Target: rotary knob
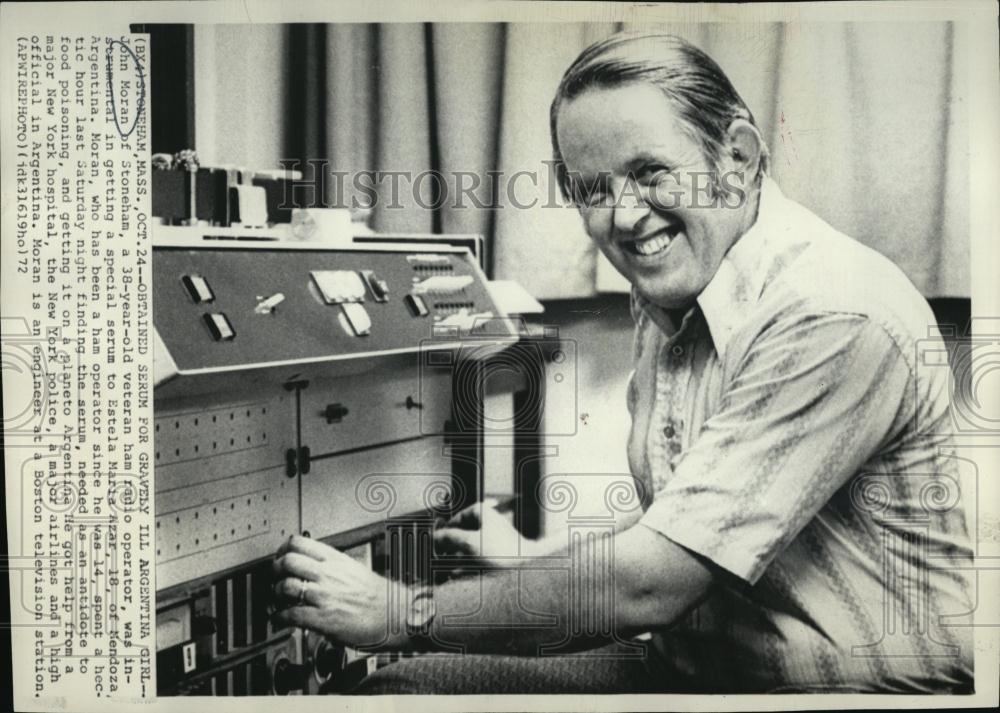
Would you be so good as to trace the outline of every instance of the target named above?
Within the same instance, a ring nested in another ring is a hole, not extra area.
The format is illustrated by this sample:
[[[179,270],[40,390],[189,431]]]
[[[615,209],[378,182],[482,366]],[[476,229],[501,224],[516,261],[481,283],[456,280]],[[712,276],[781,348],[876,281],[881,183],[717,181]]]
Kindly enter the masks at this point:
[[[338,673],[343,670],[346,664],[346,653],[343,648],[332,644],[328,641],[324,640],[317,646],[314,663],[314,667],[317,678],[322,682],[327,680]]]
[[[288,658],[283,657],[275,662],[272,671],[272,684],[275,695],[288,695],[291,691],[304,689],[307,676],[306,666],[298,664],[293,664]]]

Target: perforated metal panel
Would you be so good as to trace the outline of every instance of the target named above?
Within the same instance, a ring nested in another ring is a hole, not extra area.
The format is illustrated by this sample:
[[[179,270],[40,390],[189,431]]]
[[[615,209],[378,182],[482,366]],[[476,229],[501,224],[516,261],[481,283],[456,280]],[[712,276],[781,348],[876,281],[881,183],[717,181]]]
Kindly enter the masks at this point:
[[[160,590],[271,555],[287,537],[299,530],[298,485],[287,473],[286,452],[296,444],[294,399],[287,393],[277,389],[271,398],[218,403],[197,399],[162,405],[155,420],[157,582]]]
[[[268,462],[267,449],[271,442],[268,437],[268,425],[274,425],[273,410],[277,404],[271,404],[272,418],[267,417],[268,402],[247,402],[200,410],[183,410],[173,414],[159,414],[155,421],[155,467],[160,468],[187,462],[202,462],[206,459],[231,454],[246,453],[257,462]],[[272,428],[272,438],[277,435]]]

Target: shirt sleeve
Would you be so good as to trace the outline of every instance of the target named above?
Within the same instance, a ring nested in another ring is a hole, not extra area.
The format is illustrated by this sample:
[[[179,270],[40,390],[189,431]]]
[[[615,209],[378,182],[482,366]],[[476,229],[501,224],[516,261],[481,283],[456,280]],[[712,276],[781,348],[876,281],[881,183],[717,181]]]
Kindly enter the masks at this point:
[[[706,421],[701,432],[675,465],[674,472],[640,522],[752,584],[758,580],[768,566],[837,491],[891,438],[910,379],[909,366],[886,331],[863,315],[835,313],[811,313],[778,320],[756,338],[727,384],[719,410]]]

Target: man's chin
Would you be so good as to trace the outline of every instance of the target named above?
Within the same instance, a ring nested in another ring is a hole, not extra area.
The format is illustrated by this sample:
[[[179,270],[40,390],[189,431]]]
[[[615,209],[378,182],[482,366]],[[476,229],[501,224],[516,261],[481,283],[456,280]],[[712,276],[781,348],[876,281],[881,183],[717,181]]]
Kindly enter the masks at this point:
[[[662,286],[657,286],[651,289],[640,283],[636,284],[637,290],[641,296],[654,305],[666,310],[679,310],[689,308],[695,301],[698,295],[686,291],[666,289]]]

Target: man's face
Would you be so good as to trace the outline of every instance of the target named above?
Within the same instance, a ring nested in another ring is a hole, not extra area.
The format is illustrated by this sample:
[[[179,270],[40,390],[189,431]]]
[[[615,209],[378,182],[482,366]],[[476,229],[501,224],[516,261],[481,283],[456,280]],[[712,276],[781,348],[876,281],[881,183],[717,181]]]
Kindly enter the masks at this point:
[[[557,119],[557,139],[588,233],[612,264],[650,301],[668,309],[687,308],[711,280],[728,250],[745,228],[746,201],[738,202],[739,193],[725,199],[716,197],[710,183],[715,168],[707,162],[700,147],[683,128],[674,110],[662,92],[651,84],[639,83],[608,89],[590,89],[561,106]],[[729,164],[724,158],[720,167],[723,171]]]

